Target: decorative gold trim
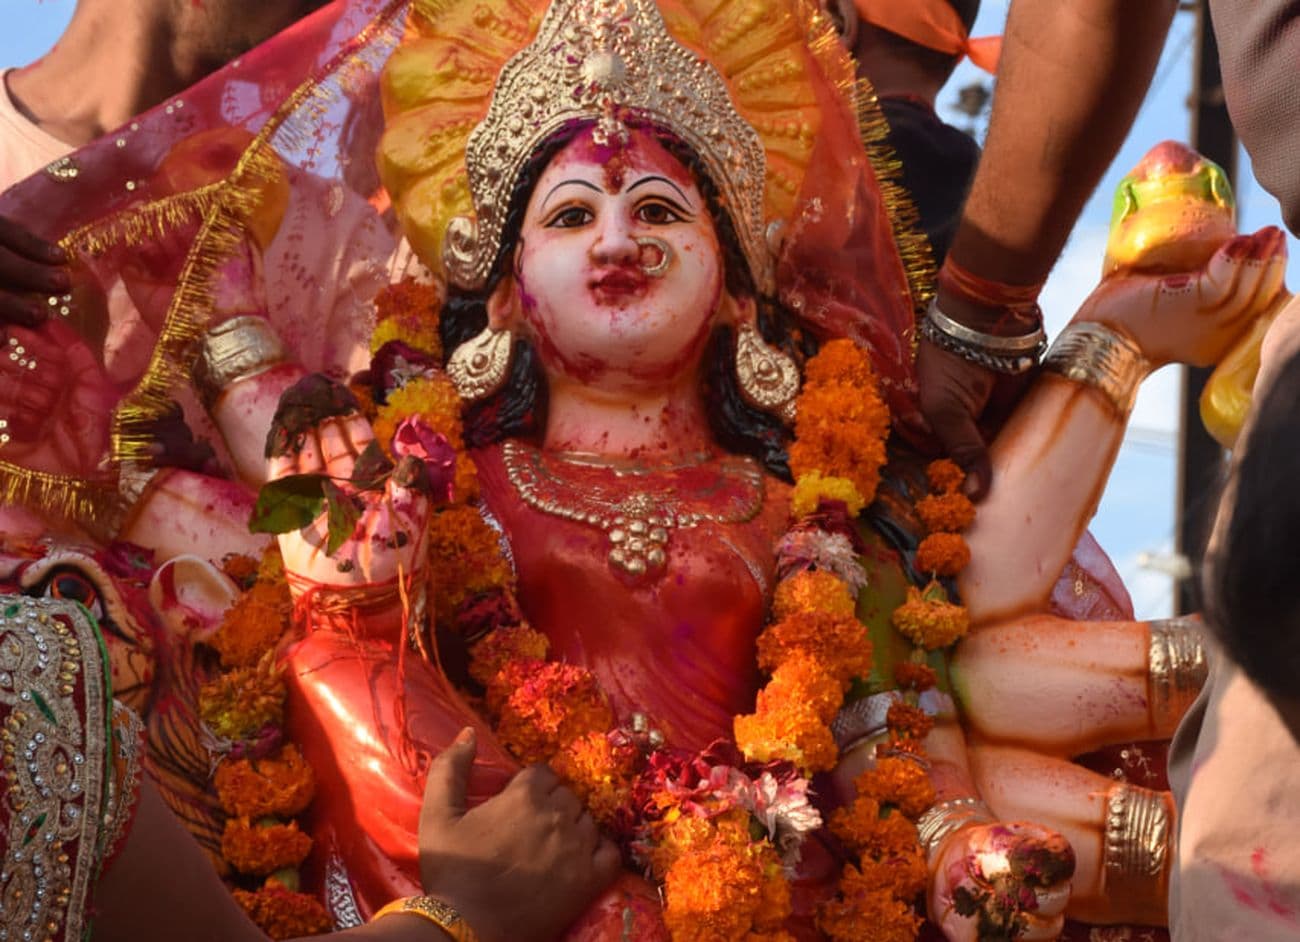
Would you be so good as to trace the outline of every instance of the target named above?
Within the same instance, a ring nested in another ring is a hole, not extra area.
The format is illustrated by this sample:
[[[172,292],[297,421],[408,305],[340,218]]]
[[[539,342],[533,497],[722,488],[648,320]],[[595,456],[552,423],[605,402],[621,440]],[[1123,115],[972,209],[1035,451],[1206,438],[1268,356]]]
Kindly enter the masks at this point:
[[[860,133],[868,159],[874,171],[886,212],[893,230],[894,239],[907,279],[912,299],[915,318],[919,320],[924,314],[934,296],[937,267],[932,245],[921,227],[920,213],[902,181],[903,166],[893,147],[888,144],[889,124],[880,107],[877,94],[867,78],[858,78],[856,86],[856,95]],[[913,331],[910,346],[915,355],[918,338]]]
[[[1151,720],[1156,730],[1172,730],[1197,697],[1207,678],[1208,662],[1196,620],[1188,618],[1174,618],[1151,622],[1148,655],[1148,695]]]
[[[395,900],[382,907],[372,918],[372,922],[390,914],[407,914],[420,916],[442,929],[455,942],[478,942],[478,936],[457,909],[442,900],[431,896],[414,896]]]

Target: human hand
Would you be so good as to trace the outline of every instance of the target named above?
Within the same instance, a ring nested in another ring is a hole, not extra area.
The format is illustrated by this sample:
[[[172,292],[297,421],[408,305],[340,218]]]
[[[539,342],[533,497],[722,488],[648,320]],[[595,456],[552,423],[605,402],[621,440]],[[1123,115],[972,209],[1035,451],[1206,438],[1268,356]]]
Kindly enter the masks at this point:
[[[961,829],[946,839],[931,862],[931,882],[927,900],[931,919],[939,925],[949,942],[971,942],[983,938],[1015,939],[1027,942],[1056,939],[1062,932],[1076,858],[1066,839],[1052,830],[1024,823],[975,824]]]
[[[991,466],[984,437],[978,423],[992,395],[999,374],[945,350],[922,337],[917,351],[917,376],[920,410],[947,456],[967,471],[966,491],[974,500],[986,495],[991,478]]]
[[[1275,227],[1267,227],[1252,235],[1235,237],[1216,252],[1202,269],[1191,273],[1171,275],[1128,274],[1106,279],[1086,300],[1074,320],[1104,323],[1131,336],[1153,368],[1175,361],[1199,367],[1216,364],[1249,328],[1255,318],[1267,312],[1283,287],[1286,258],[1285,235]]]
[[[323,475],[338,489],[338,499],[351,502],[356,514],[349,536],[331,555],[329,548],[330,514],[326,509],[308,526],[279,535],[285,570],[309,585],[339,588],[390,583],[401,574],[408,576],[422,568],[430,502],[417,486],[411,463],[419,459],[405,459],[377,489],[364,489],[351,483],[359,458],[375,438],[369,422],[359,412],[355,398],[344,387],[316,373],[302,379],[283,394],[268,437],[269,482],[293,475]]]
[[[618,848],[602,834],[576,795],[545,765],[532,766],[517,773],[502,792],[467,812],[465,804],[466,785],[476,752],[475,732],[469,727],[430,763],[419,829],[421,879],[425,892],[454,906],[483,942],[546,940],[557,938],[622,870]]]
[[[31,296],[38,294],[64,294],[72,288],[72,279],[64,266],[69,260],[63,249],[34,235],[18,222],[0,216],[0,321],[34,328],[46,319],[47,307]]]

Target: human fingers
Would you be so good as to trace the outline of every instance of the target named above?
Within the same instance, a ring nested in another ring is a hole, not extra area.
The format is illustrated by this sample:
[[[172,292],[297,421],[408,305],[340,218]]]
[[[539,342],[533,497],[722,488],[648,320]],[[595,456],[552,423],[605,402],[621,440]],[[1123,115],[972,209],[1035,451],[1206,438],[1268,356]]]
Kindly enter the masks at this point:
[[[593,879],[602,885],[606,885],[614,880],[622,870],[622,856],[617,845],[610,839],[602,835],[598,839],[598,844],[592,858]]]
[[[71,278],[65,270],[40,261],[34,261],[8,248],[0,246],[0,283],[5,289],[15,292],[33,292],[62,293],[71,289]]]
[[[464,815],[466,810],[466,786],[477,750],[476,735],[473,727],[465,727],[447,748],[442,750],[429,764],[419,825],[422,845],[424,835],[433,833]]]
[[[922,412],[946,454],[966,471],[965,492],[974,499],[980,499],[987,493],[991,478],[991,465],[984,440],[977,421],[992,387],[992,375],[978,367],[922,341],[918,368],[921,391],[920,404]]]
[[[558,813],[561,821],[566,822],[578,822],[587,812],[582,802],[572,790],[566,786],[560,786],[549,791],[548,800],[551,808]]]
[[[0,217],[0,245],[26,258],[49,265],[62,265],[68,261],[67,253],[58,245],[36,236],[18,222],[7,217]]]
[[[547,766],[543,764],[536,764],[527,767],[516,774],[507,787],[512,788],[526,792],[534,801],[543,802],[561,783],[559,777]]]

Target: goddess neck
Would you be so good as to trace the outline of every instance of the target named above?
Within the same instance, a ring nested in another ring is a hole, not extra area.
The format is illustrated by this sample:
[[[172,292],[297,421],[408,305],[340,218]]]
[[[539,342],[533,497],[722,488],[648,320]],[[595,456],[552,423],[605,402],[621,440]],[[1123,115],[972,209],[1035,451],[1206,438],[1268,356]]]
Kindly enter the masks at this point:
[[[695,378],[668,389],[634,395],[611,393],[560,376],[551,378],[549,386],[548,418],[543,447],[549,451],[581,452],[605,456],[676,461],[716,451]]]

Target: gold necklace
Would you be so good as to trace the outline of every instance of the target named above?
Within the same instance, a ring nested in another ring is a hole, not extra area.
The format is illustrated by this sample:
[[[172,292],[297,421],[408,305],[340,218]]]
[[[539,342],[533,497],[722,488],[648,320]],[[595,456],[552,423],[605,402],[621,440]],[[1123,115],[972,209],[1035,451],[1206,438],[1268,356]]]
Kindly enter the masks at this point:
[[[657,572],[666,564],[666,549],[671,529],[693,528],[701,523],[745,523],[757,517],[764,500],[764,474],[755,460],[745,457],[731,456],[663,469],[623,467],[589,456],[565,456],[550,454],[510,439],[503,445],[503,461],[509,480],[524,503],[539,512],[599,528],[608,536],[610,564],[634,577]],[[705,488],[697,487],[689,497],[678,496],[675,480],[664,481],[656,487],[637,488],[633,481],[654,474],[700,475],[708,469]],[[612,474],[617,483],[601,480],[602,474]],[[709,507],[710,499],[722,507]]]

